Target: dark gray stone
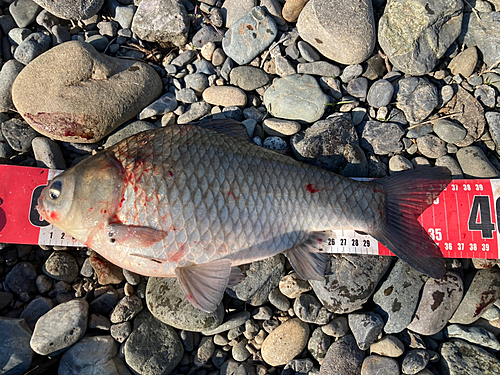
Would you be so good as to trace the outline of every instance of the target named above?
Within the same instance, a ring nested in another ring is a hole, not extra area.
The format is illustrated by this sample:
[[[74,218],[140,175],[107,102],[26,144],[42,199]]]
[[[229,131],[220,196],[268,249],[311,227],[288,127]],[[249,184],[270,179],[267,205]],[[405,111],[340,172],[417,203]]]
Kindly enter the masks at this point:
[[[376,108],[387,106],[391,101],[392,97],[394,93],[394,86],[389,81],[381,79],[382,80],[378,80],[372,84],[368,92],[367,99],[368,104]]]
[[[225,317],[224,322],[218,325],[215,328],[201,332],[207,336],[214,335],[231,330],[238,327],[244,326],[245,322],[250,318],[251,314],[247,311],[241,311]],[[244,332],[244,327],[243,330]]]
[[[143,131],[151,130],[157,128],[149,122],[145,121],[133,121],[127,123],[120,127],[108,137],[104,145],[105,149],[106,148],[110,147],[127,138]]]
[[[118,294],[115,289],[110,289],[98,297],[93,301],[92,301],[90,305],[90,309],[92,312],[107,316],[109,315],[118,301]]]
[[[358,78],[363,72],[363,66],[359,64],[353,64],[355,65],[350,65],[345,68],[342,73],[340,77],[341,81],[345,83],[347,83],[353,79]]]
[[[308,62],[313,62],[321,60],[321,56],[320,55],[312,46],[307,43],[303,41],[298,41],[296,45],[301,56],[302,57]],[[296,59],[299,57],[297,56],[294,58]]]
[[[437,158],[435,162],[435,166],[443,166],[447,167],[450,171],[453,179],[459,179],[463,178],[463,174],[461,169],[459,165],[456,160],[452,157],[448,155],[446,155],[439,158]]]
[[[433,128],[434,133],[444,141],[450,143],[458,143],[462,142],[467,134],[467,130],[460,125],[454,122],[446,119],[442,119],[435,122]]]
[[[401,142],[404,132],[400,125],[390,122],[367,121],[367,122],[361,125],[360,131],[361,137],[360,142],[360,146],[372,153],[380,155],[386,155],[392,153],[398,153],[403,150],[403,143]]]
[[[285,150],[287,148],[287,144],[286,141],[279,137],[275,136],[271,136],[266,138],[263,143],[263,147],[273,150],[277,151],[281,150]]]
[[[8,143],[10,147],[16,151],[25,152],[29,151],[31,147],[32,140],[40,135],[23,120],[17,118],[13,118],[9,120],[1,123],[1,129],[3,136]]]
[[[66,169],[66,163],[61,151],[61,150],[56,142],[44,137],[35,137],[32,142],[32,147],[35,158],[37,161],[37,166],[42,168],[46,168],[64,170]]]
[[[137,117],[140,120],[154,116],[161,115],[172,111],[176,109],[178,104],[175,96],[171,93],[166,93],[158,99],[149,105],[140,112]]]
[[[184,77],[185,85],[186,83],[186,88],[190,88],[192,89],[197,93],[201,94],[209,85],[208,79],[205,74],[197,73],[192,73],[194,74],[189,74]]]
[[[215,43],[219,43],[223,40],[223,35],[219,34],[211,25],[204,25],[201,29],[197,31],[195,35],[192,38],[192,42],[195,48],[201,49],[205,44],[211,42]]]
[[[9,7],[9,11],[11,15],[16,23],[18,27],[23,28],[28,26],[35,21],[38,14],[43,9],[37,3],[31,0],[15,0]]]
[[[348,316],[348,323],[358,346],[361,350],[365,350],[369,348],[371,344],[375,341],[382,332],[384,325],[382,318],[378,314],[371,312],[367,313],[350,313]]]
[[[28,301],[36,294],[37,290],[36,286],[35,281],[37,274],[35,267],[30,263],[24,262],[20,262],[14,266],[10,272],[6,275],[5,280],[5,284],[11,292],[19,296],[20,299],[24,302]]]
[[[411,77],[400,80],[396,87],[396,91],[397,107],[403,111],[409,123],[417,123],[424,120],[438,105],[438,101],[439,99],[436,87],[424,79],[417,77]]]
[[[325,309],[320,302],[314,295],[308,294],[301,294],[297,299],[296,297],[293,308],[296,316],[303,321],[307,323],[312,323],[320,325],[326,324],[331,320],[332,314]]]
[[[184,67],[190,62],[197,56],[197,52],[193,50],[186,50],[178,55],[178,56],[171,61],[171,65],[177,66],[178,67]]]
[[[27,323],[31,330],[33,330],[35,325],[39,318],[45,314],[53,308],[54,304],[51,299],[46,298],[42,297],[38,297],[31,301],[26,307],[19,317],[25,319],[26,323]]]
[[[465,177],[466,178],[496,178],[499,174],[498,170],[494,167],[480,148],[476,146],[467,146],[459,149],[456,156]]]
[[[418,151],[423,155],[428,158],[436,159],[447,154],[446,142],[436,136],[431,134],[427,134],[417,138],[417,143]]]
[[[362,364],[365,357],[365,352],[359,349],[354,338],[354,336],[349,334],[339,339],[330,346],[326,355],[321,365],[319,375],[359,375],[360,373]]]
[[[68,282],[72,282],[78,277],[79,269],[78,265],[74,257],[67,253],[63,251],[54,251],[49,257],[46,261],[43,267],[43,272],[48,276],[54,279]]]
[[[176,100],[180,102],[191,104],[191,103],[195,103],[198,99],[196,94],[195,91],[189,88],[183,88],[181,89],[176,91]]]
[[[429,353],[425,350],[420,349],[416,349],[408,352],[404,355],[401,366],[403,374],[416,374],[426,368],[430,358]]]
[[[488,85],[483,84],[483,85],[478,86],[474,91],[474,97],[485,107],[494,108],[496,104],[496,92],[494,88]]]
[[[346,144],[345,146],[343,155],[346,161],[347,162],[345,166],[341,167],[340,172],[343,176],[348,177],[366,177],[368,174],[368,161],[365,154],[361,148],[356,144]]]
[[[0,340],[0,367],[2,374],[9,375],[17,375],[23,374],[30,369],[33,353],[30,347],[31,330],[23,319],[16,319],[0,317],[0,332],[2,332],[2,340]]]
[[[318,298],[329,311],[336,313],[348,313],[359,309],[368,299],[373,293],[377,284],[387,270],[391,262],[391,258],[380,256],[340,255],[334,255],[329,256],[324,281],[309,280]]]
[[[460,33],[462,24],[462,15],[463,3],[459,0],[443,2],[438,1],[428,2],[421,0],[400,0],[389,3],[384,9],[384,13],[379,22],[379,36],[378,40],[384,52],[397,69],[411,75],[423,75],[433,70],[437,63]],[[408,22],[409,18],[413,22]]]
[[[461,37],[463,41],[468,47],[475,46],[482,52],[483,61],[489,66],[493,64],[500,59],[500,12],[480,12],[479,17],[472,13],[464,13],[463,28]]]
[[[267,84],[269,80],[268,74],[263,70],[256,67],[250,66],[244,66],[238,67],[232,69],[230,73],[230,84],[237,86],[246,91],[251,91],[263,86]]]
[[[13,58],[3,64],[0,73],[0,112],[8,112],[14,109],[11,92],[13,82],[22,69],[25,66]]]
[[[360,99],[364,101],[366,98],[367,93],[368,89],[368,81],[367,79],[363,77],[352,79],[347,85],[346,91],[352,96],[356,98]]]
[[[331,344],[331,340],[330,336],[326,334],[322,331],[321,327],[317,327],[312,333],[311,337],[308,342],[308,349],[312,356],[320,363],[321,363],[326,355],[327,351]]]
[[[14,54],[14,58],[21,63],[26,65],[51,47],[51,40],[50,36],[40,32],[36,32],[31,34],[27,37],[23,41],[16,49]]]
[[[202,101],[191,104],[188,108],[187,111],[178,117],[177,122],[179,124],[185,124],[197,120],[206,115],[210,113],[212,107],[207,103]]]

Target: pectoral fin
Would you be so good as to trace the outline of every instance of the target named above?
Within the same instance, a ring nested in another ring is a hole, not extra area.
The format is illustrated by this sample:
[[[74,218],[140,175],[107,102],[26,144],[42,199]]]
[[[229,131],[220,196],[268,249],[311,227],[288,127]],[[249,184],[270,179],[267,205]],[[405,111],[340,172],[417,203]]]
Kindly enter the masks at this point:
[[[206,312],[213,312],[221,302],[225,290],[230,279],[232,262],[226,259],[222,259],[213,262],[176,268],[176,272],[177,278],[187,298],[193,306]]]
[[[153,228],[119,224],[110,224],[108,234],[112,243],[116,242],[121,245],[125,245],[131,247],[148,247],[162,240],[168,233],[165,231],[157,230]]]
[[[299,276],[305,280],[322,280],[324,277],[326,266],[326,253],[321,252],[327,238],[326,232],[313,232],[306,241],[286,251],[286,255],[290,263]]]

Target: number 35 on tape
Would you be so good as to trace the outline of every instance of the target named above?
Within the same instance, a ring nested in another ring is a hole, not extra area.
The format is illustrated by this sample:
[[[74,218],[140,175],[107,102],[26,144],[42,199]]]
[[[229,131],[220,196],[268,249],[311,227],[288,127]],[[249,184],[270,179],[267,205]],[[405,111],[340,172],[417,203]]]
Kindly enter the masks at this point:
[[[419,217],[419,221],[440,248],[445,258],[476,258],[499,259],[500,219],[500,179],[493,180],[479,179],[477,180],[453,180],[440,194],[431,190],[427,194],[429,208]],[[40,218],[36,209],[36,201],[41,191],[60,171],[38,168],[0,165],[0,243],[33,244],[67,246],[84,246],[72,238]],[[341,253],[392,255],[387,249],[370,236],[346,230],[332,231],[332,237],[328,239],[328,252]]]

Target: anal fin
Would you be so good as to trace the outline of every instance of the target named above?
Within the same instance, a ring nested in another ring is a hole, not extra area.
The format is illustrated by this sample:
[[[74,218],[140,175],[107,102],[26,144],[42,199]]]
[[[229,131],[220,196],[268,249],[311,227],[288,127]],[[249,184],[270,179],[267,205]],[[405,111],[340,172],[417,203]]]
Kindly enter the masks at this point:
[[[148,227],[135,226],[131,225],[118,224],[110,224],[108,234],[112,243],[116,242],[119,244],[131,247],[148,247],[160,241],[167,236],[167,232]]]
[[[326,254],[322,252],[323,245],[326,245],[327,237],[327,232],[312,232],[304,242],[286,251],[286,255],[292,266],[299,276],[305,280],[323,280],[326,267]]]
[[[188,300],[192,305],[201,310],[207,312],[211,312],[215,311],[222,299],[230,278],[232,271],[231,266],[233,261],[226,259],[222,259],[212,262],[200,264],[194,264],[189,266],[176,268],[176,276]]]

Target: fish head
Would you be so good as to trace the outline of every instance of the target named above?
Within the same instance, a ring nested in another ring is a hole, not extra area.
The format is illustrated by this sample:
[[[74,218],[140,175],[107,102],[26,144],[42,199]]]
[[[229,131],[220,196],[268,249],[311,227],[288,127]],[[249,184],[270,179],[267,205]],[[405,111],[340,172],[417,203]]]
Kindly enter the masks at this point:
[[[113,158],[104,152],[88,158],[54,178],[42,191],[38,201],[37,209],[41,217],[81,242],[86,242],[89,234],[108,223],[110,218],[115,215],[121,200],[123,184],[123,175],[121,165]]]

